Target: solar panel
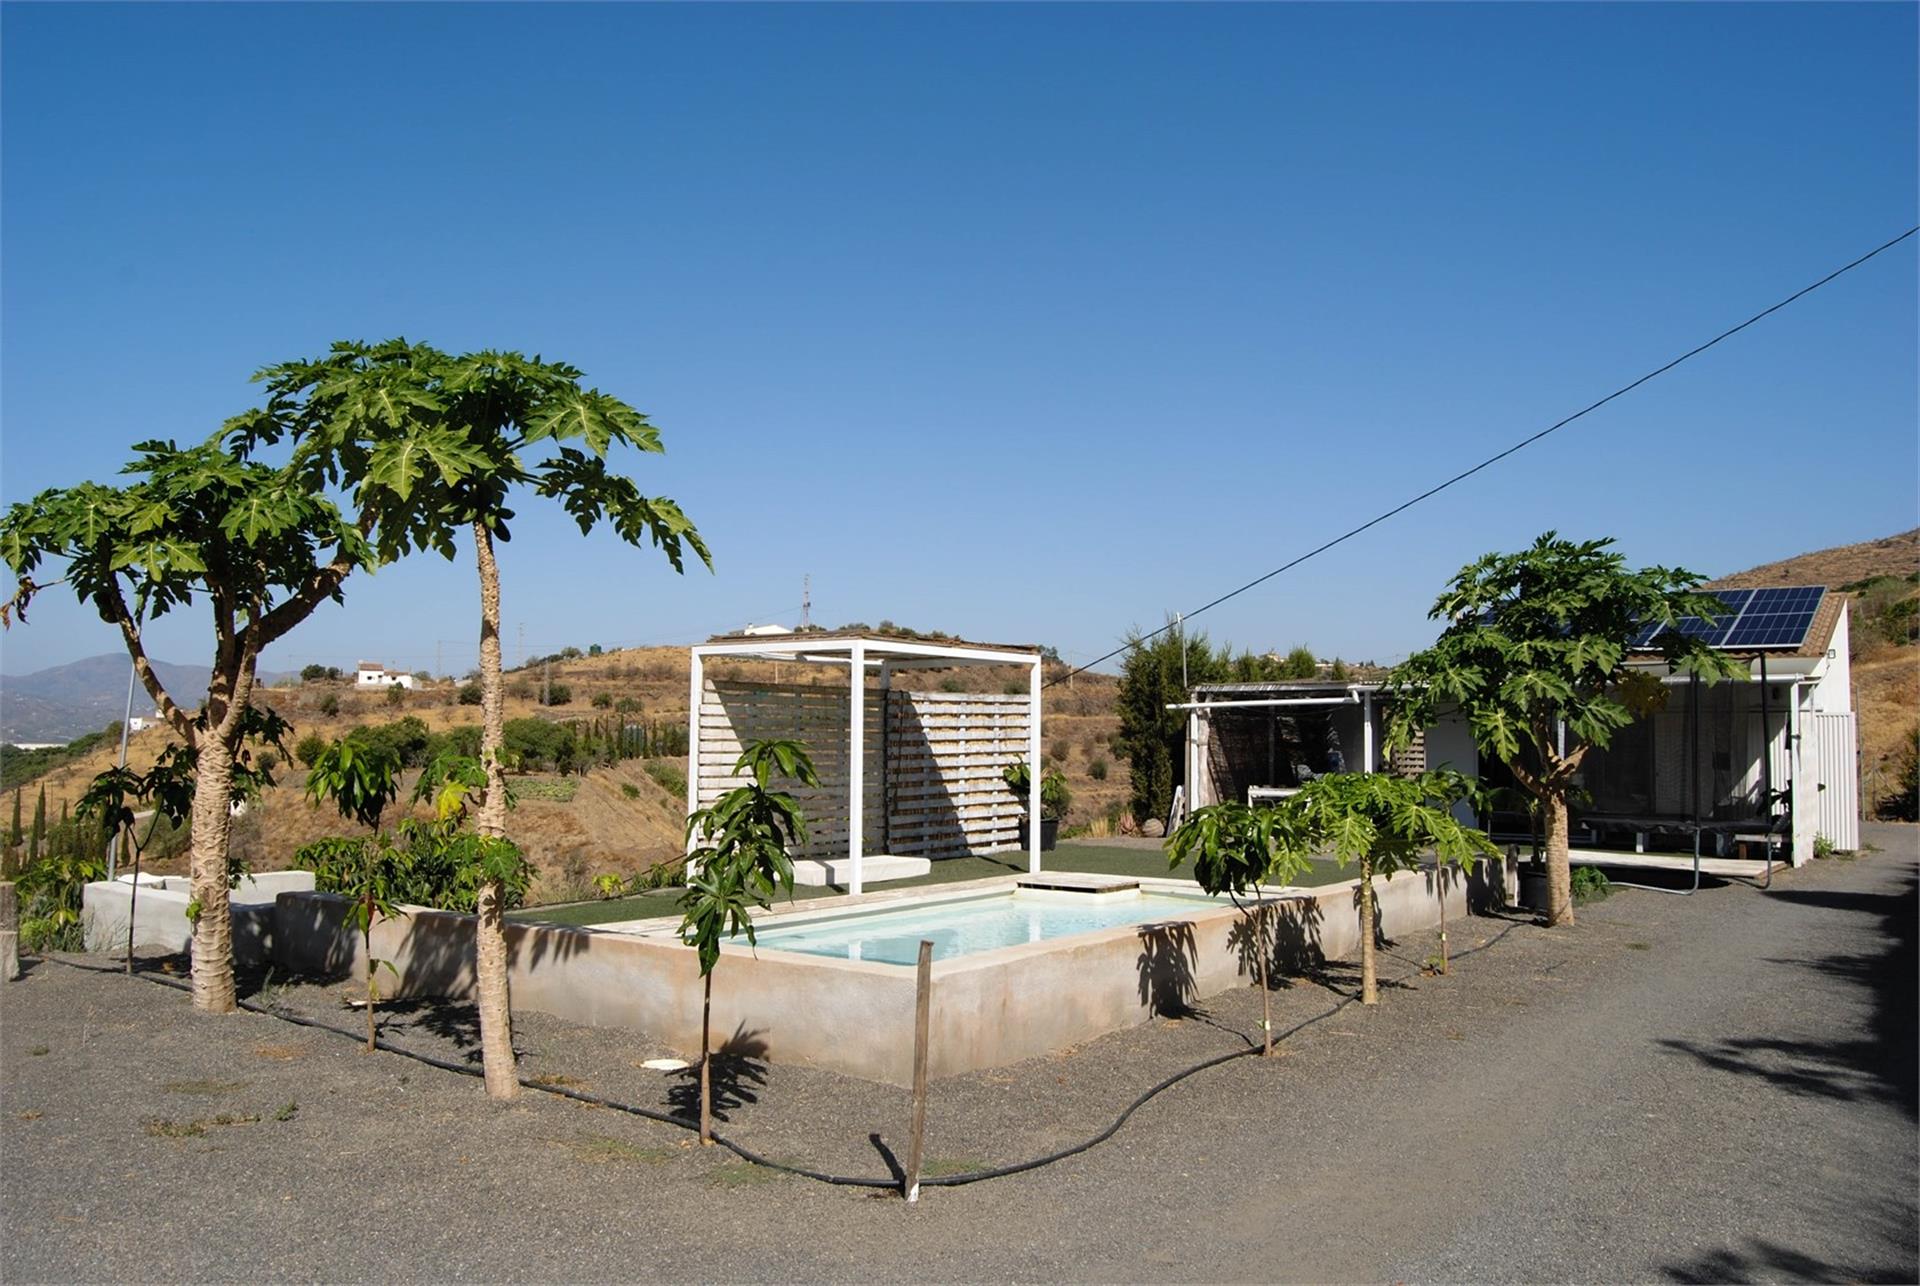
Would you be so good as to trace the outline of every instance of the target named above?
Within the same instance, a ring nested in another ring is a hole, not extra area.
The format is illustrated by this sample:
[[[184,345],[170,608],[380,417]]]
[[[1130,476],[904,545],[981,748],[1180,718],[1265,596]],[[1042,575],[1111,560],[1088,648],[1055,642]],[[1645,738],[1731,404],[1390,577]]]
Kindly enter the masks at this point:
[[[1723,641],[1717,645],[1730,649],[1796,648],[1803,643],[1825,593],[1823,586],[1769,588],[1757,590]]]
[[[1728,632],[1734,627],[1756,592],[1748,589],[1710,591],[1727,607],[1725,611],[1708,619],[1692,616],[1680,617],[1671,627],[1654,624],[1643,627],[1630,642],[1632,648],[1645,648],[1651,646],[1656,638],[1667,629],[1672,629],[1686,637],[1699,639],[1711,646],[1720,646]]]

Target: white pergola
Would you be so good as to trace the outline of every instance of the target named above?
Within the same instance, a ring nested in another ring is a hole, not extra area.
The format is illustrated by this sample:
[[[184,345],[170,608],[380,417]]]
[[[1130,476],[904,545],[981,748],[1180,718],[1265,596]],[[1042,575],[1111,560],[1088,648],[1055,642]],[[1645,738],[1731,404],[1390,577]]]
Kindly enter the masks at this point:
[[[1037,798],[1041,767],[1041,723],[1042,657],[1038,649],[1014,646],[924,641],[872,634],[827,632],[763,636],[728,636],[692,647],[690,673],[688,813],[700,808],[699,761],[706,661],[712,657],[847,666],[850,672],[848,854],[851,871],[849,893],[863,893],[866,675],[876,671],[881,689],[889,688],[894,671],[975,666],[1024,666],[1029,668],[1029,722],[1027,756],[1034,793],[1027,810],[1029,871],[1041,872],[1041,813]]]

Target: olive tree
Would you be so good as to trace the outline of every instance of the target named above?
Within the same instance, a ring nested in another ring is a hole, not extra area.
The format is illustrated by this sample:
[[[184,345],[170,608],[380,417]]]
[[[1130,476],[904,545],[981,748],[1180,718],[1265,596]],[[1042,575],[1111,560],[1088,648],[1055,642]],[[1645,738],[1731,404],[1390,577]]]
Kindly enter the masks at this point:
[[[481,761],[488,782],[478,793],[473,825],[482,839],[504,840],[507,820],[504,690],[500,636],[501,588],[495,545],[509,540],[513,495],[523,489],[561,504],[585,534],[604,520],[630,545],[651,541],[680,572],[687,548],[711,567],[709,552],[691,522],[669,498],[646,496],[632,480],[610,470],[606,454],[616,446],[654,454],[663,451],[658,431],[639,411],[613,396],[581,385],[582,372],[566,364],[499,350],[453,355],[397,340],[375,345],[341,342],[317,360],[283,364],[261,372],[270,394],[267,406],[238,427],[260,441],[292,440],[314,483],[348,487],[382,559],[429,548],[453,559],[462,532],[472,539],[480,602]],[[502,879],[486,879],[478,894],[475,971],[485,1081],[490,1097],[509,1100],[519,1092],[512,1051]],[[495,857],[507,853],[508,845],[482,845]]]
[[[92,482],[44,491],[0,516],[0,556],[18,579],[14,594],[0,611],[0,625],[22,620],[39,593],[62,584],[119,632],[145,690],[193,761],[191,890],[199,911],[193,925],[192,994],[195,1007],[215,1013],[235,1008],[228,870],[232,789],[243,752],[259,654],[330,599],[339,599],[344,578],[375,558],[362,530],[310,484],[298,467],[266,464],[252,455],[247,442],[218,435],[194,447],[156,440],[137,444],[121,485]],[[143,630],[149,621],[199,602],[211,613],[213,653],[207,690],[199,701],[169,691],[148,657]],[[65,565],[57,579],[41,580],[47,564]]]
[[[1436,643],[1397,666],[1389,678],[1389,745],[1402,745],[1448,715],[1463,718],[1480,750],[1503,762],[1543,815],[1551,924],[1572,924],[1568,799],[1589,748],[1602,747],[1644,707],[1650,681],[1630,668],[1632,639],[1647,625],[1670,627],[1687,615],[1709,619],[1725,610],[1719,599],[1695,589],[1701,577],[1678,566],[1630,569],[1609,538],[1575,543],[1548,532],[1519,554],[1490,553],[1459,570],[1428,615],[1447,624]],[[1662,628],[1651,645],[1669,666],[1712,678],[1741,672],[1739,663],[1676,628]]]

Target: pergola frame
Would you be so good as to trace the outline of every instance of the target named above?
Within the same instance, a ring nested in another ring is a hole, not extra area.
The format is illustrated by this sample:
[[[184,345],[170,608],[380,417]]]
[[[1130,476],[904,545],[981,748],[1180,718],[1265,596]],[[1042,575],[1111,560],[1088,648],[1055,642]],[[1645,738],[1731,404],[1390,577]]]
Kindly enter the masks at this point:
[[[889,689],[894,671],[980,665],[1029,667],[1029,731],[1027,757],[1030,773],[1030,796],[1027,802],[1029,872],[1041,871],[1041,810],[1038,797],[1041,774],[1041,702],[1043,658],[1038,649],[938,643],[869,634],[847,635],[796,634],[710,642],[690,648],[688,816],[699,808],[700,718],[704,695],[705,663],[710,658],[785,661],[850,667],[848,853],[851,870],[849,893],[863,893],[865,738],[865,677],[869,671],[877,671],[882,689]]]

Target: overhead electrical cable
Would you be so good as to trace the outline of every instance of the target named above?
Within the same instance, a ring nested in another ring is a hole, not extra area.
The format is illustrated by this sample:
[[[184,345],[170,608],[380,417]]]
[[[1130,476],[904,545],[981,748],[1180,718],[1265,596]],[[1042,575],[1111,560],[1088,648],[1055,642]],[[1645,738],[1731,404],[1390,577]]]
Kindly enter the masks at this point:
[[[1044,686],[1053,686],[1119,655],[1139,643],[1155,637],[1286,572],[1446,490],[1552,434],[1726,340],[1920,232],[1918,224],[1743,321],[1577,411],[1467,468],[1430,488],[1199,607],[1179,614],[1174,621],[1132,639],[1092,661],[1049,679]]]

